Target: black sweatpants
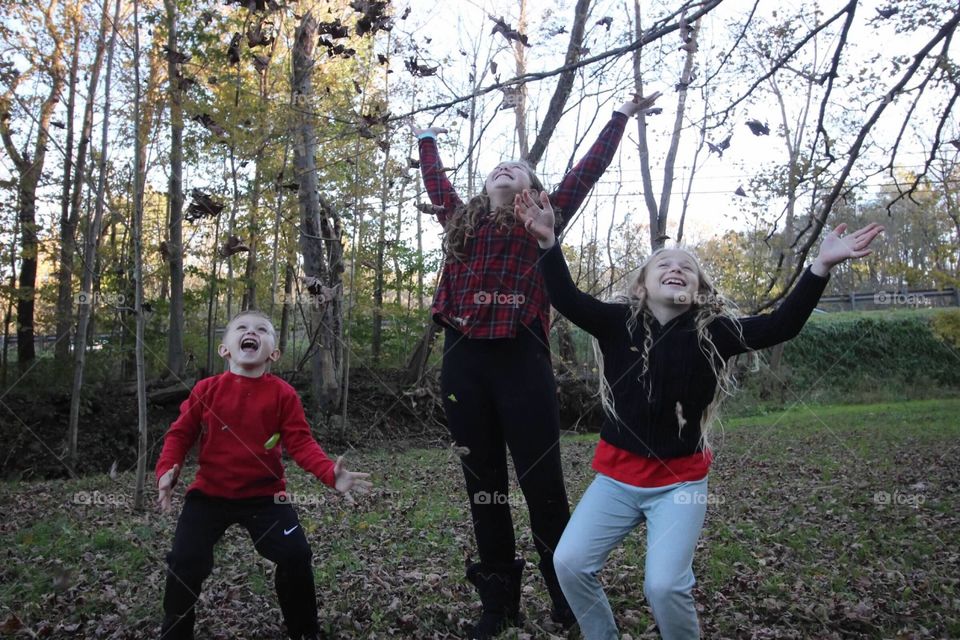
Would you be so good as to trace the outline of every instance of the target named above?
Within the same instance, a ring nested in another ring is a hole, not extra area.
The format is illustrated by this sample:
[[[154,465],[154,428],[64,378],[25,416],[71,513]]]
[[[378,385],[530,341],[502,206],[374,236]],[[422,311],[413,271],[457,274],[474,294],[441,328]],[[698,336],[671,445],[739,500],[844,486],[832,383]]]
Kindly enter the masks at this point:
[[[513,562],[516,552],[514,531],[508,499],[508,474],[505,449],[509,447],[520,486],[528,506],[535,545],[542,559],[546,559],[552,570],[552,556],[570,516],[562,472],[559,444],[559,411],[549,349],[541,326],[538,321],[533,327],[521,326],[515,339],[470,339],[452,328],[446,328],[441,377],[442,396],[449,429],[458,446],[469,448],[469,453],[461,459],[468,493],[480,560],[488,565]]]
[[[213,571],[213,548],[230,525],[239,524],[249,532],[258,553],[276,564],[275,585],[281,609],[288,631],[293,639],[305,634],[318,631],[316,594],[311,563],[312,553],[294,509],[288,504],[277,504],[273,496],[243,499],[217,499],[192,490],[187,495],[177,524],[172,551],[167,556],[168,569],[163,603],[164,617],[161,636],[163,640],[192,639],[195,616],[194,608],[204,579]]]

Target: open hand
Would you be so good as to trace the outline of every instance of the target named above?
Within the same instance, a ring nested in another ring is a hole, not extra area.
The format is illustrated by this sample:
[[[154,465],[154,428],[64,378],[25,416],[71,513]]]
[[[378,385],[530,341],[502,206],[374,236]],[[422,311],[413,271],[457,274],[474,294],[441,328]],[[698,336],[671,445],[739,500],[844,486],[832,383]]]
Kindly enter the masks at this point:
[[[630,117],[642,112],[645,113],[651,109],[658,98],[662,95],[661,92],[656,92],[646,97],[635,93],[633,95],[633,99],[624,103],[619,109],[619,111]]]
[[[868,247],[876,236],[884,231],[884,227],[877,223],[872,223],[846,236],[842,235],[847,227],[847,223],[841,223],[832,231],[825,236],[821,242],[820,250],[813,266],[814,272],[825,271],[817,275],[823,275],[835,265],[848,259],[857,259],[868,255],[872,252]]]
[[[335,486],[336,490],[348,496],[350,491],[356,491],[360,493],[366,493],[372,487],[372,483],[366,480],[370,474],[357,472],[351,472],[342,465],[343,455],[336,460],[334,471],[335,475]]]
[[[432,126],[425,128],[419,128],[411,124],[411,130],[414,136],[419,136],[424,133],[432,133],[436,136],[442,133],[446,133],[449,131],[445,128],[441,127]]]
[[[516,217],[524,224],[524,228],[537,239],[540,247],[544,249],[550,248],[555,242],[555,214],[546,192],[540,192],[538,196],[535,191],[525,190],[515,197],[514,205]]]
[[[178,478],[180,467],[179,465],[175,465],[161,476],[158,481],[158,505],[162,513],[168,513],[172,510],[171,502],[172,492]]]

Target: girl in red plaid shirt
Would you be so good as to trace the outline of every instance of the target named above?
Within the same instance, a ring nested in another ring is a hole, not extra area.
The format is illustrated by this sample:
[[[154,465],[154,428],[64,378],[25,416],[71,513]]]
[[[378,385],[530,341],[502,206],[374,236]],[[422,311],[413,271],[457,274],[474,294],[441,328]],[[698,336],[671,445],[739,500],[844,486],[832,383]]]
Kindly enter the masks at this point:
[[[470,630],[470,638],[490,638],[520,621],[520,584],[524,561],[517,558],[508,494],[507,447],[529,510],[533,540],[540,558],[539,566],[552,600],[552,620],[567,628],[576,622],[560,588],[553,563],[553,553],[570,515],[559,454],[559,412],[548,343],[550,308],[538,263],[538,243],[514,220],[514,197],[526,189],[544,190],[539,180],[525,161],[500,162],[487,177],[482,192],[465,203],[457,195],[440,162],[435,139],[445,128],[413,129],[418,138],[423,181],[444,230],[445,262],[431,312],[435,321],[446,329],[441,384],[448,427],[458,446],[468,451],[462,461],[480,560],[467,569],[467,579],[476,586],[482,603],[482,616]],[[567,174],[549,197],[560,212],[556,232],[573,216],[612,159],[629,118],[652,106],[659,93],[647,97],[637,96],[617,109],[584,158]]]

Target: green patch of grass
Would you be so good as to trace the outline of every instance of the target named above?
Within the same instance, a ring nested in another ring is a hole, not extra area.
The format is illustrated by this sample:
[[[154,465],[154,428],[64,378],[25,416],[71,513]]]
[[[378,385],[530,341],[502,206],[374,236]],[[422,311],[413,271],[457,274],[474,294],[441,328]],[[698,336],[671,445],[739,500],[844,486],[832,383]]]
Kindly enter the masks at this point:
[[[929,638],[960,636],[960,616],[950,603],[956,599],[960,541],[960,465],[955,465],[960,399],[865,405],[812,405],[727,420],[724,434],[718,434],[709,490],[724,499],[710,506],[694,564],[704,637],[743,637],[762,627],[775,637],[894,637],[904,629],[927,629]],[[459,461],[449,448],[361,452],[351,455],[351,468],[374,473],[375,491],[351,504],[288,462],[290,492],[316,496],[316,503],[294,505],[314,552],[314,569],[323,622],[338,638],[463,636],[459,622],[477,614],[477,597],[463,578],[464,563],[477,554]],[[66,482],[4,483],[0,503],[13,525],[0,530],[0,546],[7,555],[0,569],[0,599],[31,628],[66,620],[81,625],[80,635],[93,636],[98,628],[148,637],[160,618],[165,556],[173,540],[174,518],[134,510],[128,505],[77,505],[72,498],[77,491],[132,494],[133,476],[125,473],[117,482],[101,475]],[[203,587],[209,595],[199,620],[209,630],[244,629],[254,637],[280,637],[272,565],[258,556],[245,530],[230,528],[215,552],[215,570]],[[643,524],[612,555],[602,574],[622,632],[642,636],[651,620],[642,592],[646,537]],[[546,637],[549,603],[538,571],[525,507],[513,507],[519,555],[530,561],[524,579],[525,627],[505,636]],[[574,506],[594,475],[589,464],[597,434],[565,436],[561,444],[571,502]],[[874,612],[869,629],[852,626],[845,612],[864,601],[890,603]],[[816,609],[818,617],[792,617],[791,610]],[[902,499],[882,505],[876,496],[885,494]],[[186,469],[180,487],[186,486],[195,469]],[[174,507],[183,506],[181,488]],[[510,492],[520,492],[513,477]]]

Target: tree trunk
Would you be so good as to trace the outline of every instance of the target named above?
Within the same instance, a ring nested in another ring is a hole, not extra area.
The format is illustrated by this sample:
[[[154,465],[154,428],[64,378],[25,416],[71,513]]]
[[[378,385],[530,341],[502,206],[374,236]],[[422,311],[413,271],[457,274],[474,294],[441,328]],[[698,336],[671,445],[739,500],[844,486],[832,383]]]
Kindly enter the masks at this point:
[[[134,94],[135,149],[134,156],[134,174],[135,178],[133,228],[136,334],[136,357],[139,441],[134,508],[141,511],[145,505],[146,465],[148,440],[147,435],[146,396],[144,346],[145,319],[143,313],[143,265],[142,234],[144,187],[146,180],[146,153],[147,139],[152,126],[147,114],[141,119],[141,97],[139,63],[139,27],[138,0],[133,0],[134,22],[134,53],[133,60],[135,89]]]
[[[17,318],[17,345],[18,365],[21,372],[27,372],[36,356],[34,341],[34,317],[36,290],[38,239],[38,226],[36,220],[36,205],[37,189],[42,175],[49,139],[49,126],[56,105],[59,101],[65,78],[63,63],[63,37],[55,28],[58,0],[52,0],[44,10],[44,21],[46,30],[53,43],[53,50],[46,58],[51,84],[49,93],[42,103],[37,121],[38,130],[33,157],[23,156],[16,147],[9,126],[9,99],[5,98],[0,105],[0,133],[5,147],[17,171],[18,211],[21,239],[20,253],[21,261],[18,283]]]
[[[652,181],[649,160],[649,150],[646,135],[646,114],[640,113],[638,124],[638,146],[645,203],[648,211],[651,250],[655,251],[663,246],[668,238],[667,231],[669,208],[673,185],[676,160],[684,120],[688,87],[692,79],[693,61],[699,35],[699,21],[696,29],[692,29],[690,41],[683,44],[687,46],[683,69],[679,80],[678,101],[673,129],[663,170],[663,183],[658,204],[653,192]],[[637,93],[643,94],[643,85],[640,66],[640,56],[642,49],[633,51],[633,62],[634,80]],[[642,36],[640,0],[634,0],[635,35],[638,39]]]
[[[515,125],[521,158],[528,158],[530,150],[527,133],[526,112],[526,85],[522,84],[517,87],[518,97],[514,110],[515,114]],[[525,45],[517,39],[514,43],[514,53],[516,72],[516,76],[520,77],[526,75]],[[520,0],[520,9],[517,30],[521,33],[526,33],[526,0]]]
[[[120,12],[120,0],[116,0],[107,57],[104,106],[95,208],[92,219],[87,226],[84,241],[84,264],[87,265],[82,274],[81,292],[89,303],[80,306],[76,345],[74,351],[74,374],[68,428],[68,457],[73,465],[77,460],[79,411],[83,380],[88,332],[88,328],[91,324],[94,276],[97,272],[93,267],[96,257],[104,209],[107,163],[109,124],[111,108],[110,95],[113,60],[116,38],[116,28]]]
[[[56,334],[59,338],[55,346],[55,361],[60,365],[64,365],[69,357],[70,341],[68,336],[72,323],[73,309],[71,297],[70,276],[73,267],[72,258],[68,261],[65,255],[67,244],[72,246],[73,232],[69,225],[74,143],[74,118],[76,102],[76,89],[80,52],[81,31],[80,23],[82,19],[81,12],[75,8],[72,18],[72,27],[74,31],[73,50],[69,76],[66,121],[66,138],[64,151],[60,225],[61,246],[57,309],[57,321]]]
[[[371,354],[374,365],[379,363],[381,351],[383,315],[383,306],[385,275],[385,251],[388,197],[389,197],[390,140],[389,131],[385,131],[383,139],[385,144],[384,157],[381,173],[381,183],[380,206],[374,280],[374,299],[371,347]],[[384,74],[384,95],[389,95],[389,74]],[[387,49],[390,50],[390,36],[388,32],[387,43]]]
[[[299,241],[305,276],[332,288],[338,283],[342,264],[342,253],[339,224],[333,211],[319,198],[316,166],[316,134],[310,109],[300,109],[298,113],[293,132],[295,173],[298,177],[298,202],[301,228]],[[341,384],[336,342],[339,337],[341,304],[338,298],[325,304],[322,310],[314,295],[309,302],[310,324],[315,332],[312,347],[312,408],[315,416],[332,414],[339,405]],[[311,13],[306,12],[296,30],[293,57],[292,85],[296,104],[309,104],[313,95],[312,74],[315,62],[313,56],[317,35],[317,23]]]
[[[531,165],[535,166],[540,160],[553,133],[563,113],[568,98],[571,92],[577,72],[576,68],[571,66],[581,58],[586,19],[589,14],[590,0],[577,0],[574,19],[570,32],[570,38],[564,64],[572,68],[559,74],[558,82],[542,124],[529,154],[526,158]]]
[[[180,79],[181,75],[178,66],[172,58],[168,63],[168,89],[171,133],[170,150],[170,176],[168,188],[168,237],[167,244],[170,273],[170,290],[169,323],[167,338],[167,370],[179,379],[184,373],[184,275],[182,241],[183,203],[182,175],[183,155],[183,118]],[[171,50],[178,51],[178,24],[177,5],[175,0],[163,0],[166,12],[168,46]]]
[[[281,319],[278,349],[285,354],[290,328],[291,311],[293,306],[293,283],[295,274],[293,266],[289,262],[285,263],[284,292],[281,315]]]
[[[72,305],[73,271],[76,248],[75,234],[80,214],[81,202],[87,173],[86,162],[88,149],[91,142],[96,92],[105,49],[105,35],[109,26],[109,2],[104,1],[102,8],[97,45],[93,62],[88,72],[89,78],[86,103],[83,116],[81,134],[77,149],[77,158],[75,163],[69,216],[61,222],[60,273],[58,289],[57,330],[58,337],[68,334],[73,322]],[[69,342],[64,339],[62,349],[56,353],[61,361],[65,361],[69,352]]]

